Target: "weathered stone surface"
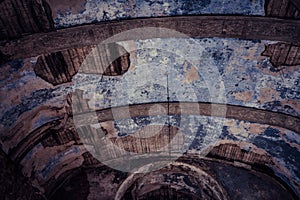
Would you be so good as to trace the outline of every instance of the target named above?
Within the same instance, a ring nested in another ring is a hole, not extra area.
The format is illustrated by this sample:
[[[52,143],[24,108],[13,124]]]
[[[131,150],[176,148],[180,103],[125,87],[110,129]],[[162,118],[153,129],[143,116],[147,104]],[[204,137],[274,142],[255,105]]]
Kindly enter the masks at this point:
[[[40,200],[45,199],[45,198],[40,191],[36,188],[34,188],[28,178],[24,176],[17,165],[7,157],[7,156],[1,149],[0,154],[0,198],[4,200],[17,200],[15,199],[21,200],[25,200],[29,199],[34,200]]]
[[[154,196],[159,199],[168,193],[167,189],[175,189],[170,191],[172,196],[179,196],[183,195],[185,199],[192,196],[195,199],[200,196],[204,197],[218,194],[228,198],[233,199],[243,199],[250,196],[253,198],[264,198],[268,199],[273,198],[283,197],[291,199],[297,199],[292,196],[291,191],[287,191],[284,187],[275,180],[269,176],[253,170],[249,170],[219,161],[200,158],[196,155],[185,155],[172,165],[153,173],[141,174],[134,175],[117,171],[104,166],[95,166],[92,168],[83,168],[76,170],[62,183],[60,188],[51,197],[66,197],[66,199],[80,199],[79,197],[90,199],[96,199],[100,198],[105,199],[131,199],[138,196],[142,198]],[[77,189],[81,184],[83,186],[81,190]],[[206,180],[206,185],[203,186],[204,180]],[[225,189],[230,192],[226,194]],[[192,192],[199,190],[196,194]],[[198,181],[200,176],[202,181]],[[223,191],[218,190],[223,187]],[[251,193],[247,193],[250,189]],[[187,169],[186,165],[190,166]],[[87,196],[87,190],[89,191]]]
[[[130,184],[128,185],[123,184],[119,189],[114,199],[120,200],[121,199],[125,200],[130,199],[143,199],[147,197],[147,194],[151,195],[155,191],[160,188],[164,189],[163,185],[164,186],[175,189],[180,193],[183,192],[191,195],[190,198],[188,194],[189,199],[229,199],[228,195],[219,183],[211,176],[204,171],[191,165],[188,165],[184,163],[178,163],[174,162],[158,171],[152,172],[145,174],[139,174],[135,176],[130,176],[123,182]],[[162,199],[163,198],[155,195],[154,198]]]
[[[113,133],[109,132],[105,133],[111,135],[108,137],[112,142],[113,144],[122,149],[128,152],[141,153],[145,154],[146,153],[157,153],[168,150],[173,151],[179,151],[183,143],[183,138],[178,138],[177,144],[173,143],[169,150],[164,148],[170,143],[170,141],[174,139],[178,133],[178,128],[172,126],[168,127],[168,126],[151,125],[149,126],[143,127],[139,130],[133,134],[129,134],[125,133],[127,135],[123,137],[118,137]],[[181,139],[181,141],[178,140]]]
[[[88,46],[86,47],[66,50],[40,56],[35,64],[34,69],[36,75],[42,78],[53,85],[57,85],[68,82],[71,82],[73,77],[78,71],[82,73],[93,74],[101,74],[107,76],[114,76],[123,75],[128,69],[130,65],[129,54],[123,47],[115,43],[111,43],[109,44]]]
[[[266,16],[280,17],[291,18],[299,19],[300,17],[300,4],[298,0],[267,0],[265,3],[265,10]]]
[[[197,156],[189,155],[179,159],[178,163],[174,163],[167,167],[156,172],[149,173],[130,176],[126,179],[119,189],[115,198],[118,199],[147,198],[155,197],[157,200],[167,194],[179,196],[186,192],[185,198],[192,199],[196,199],[200,196],[204,199],[210,199],[212,195],[217,199],[230,199],[263,198],[282,197],[286,195],[291,196],[288,198],[294,198],[291,194],[279,185],[274,180],[269,178],[261,173],[248,170],[223,163],[212,161],[213,160],[200,159]],[[223,191],[221,198],[219,195],[223,188],[230,192],[226,195]],[[201,185],[204,181],[196,181],[199,177],[207,183],[205,186]],[[166,191],[173,188],[176,191]],[[197,175],[193,173],[197,170]],[[216,180],[220,185],[216,184]]]
[[[267,45],[265,51],[263,51],[261,55],[270,57],[270,61],[273,65],[274,67],[279,68],[282,66],[293,66],[300,65],[300,45],[296,45],[292,43],[274,43],[276,44],[271,44]]]
[[[252,15],[264,15],[264,0],[244,1],[225,1],[221,2],[217,0],[207,0],[197,1],[193,0],[187,1],[183,0],[171,1],[170,0],[164,1],[161,0],[157,1],[150,0],[144,1],[135,0],[125,1],[121,0],[115,1],[104,1],[94,0],[88,1],[84,0],[68,1],[63,2],[55,0],[50,0],[51,9],[53,10],[53,16],[56,27],[67,27],[87,23],[131,18],[152,17],[170,16],[179,15],[194,15],[225,14]]]
[[[169,115],[197,115],[208,116],[221,117],[242,120],[250,122],[270,125],[277,126],[288,129],[300,133],[300,130],[298,124],[300,123],[300,119],[298,117],[294,117],[279,113],[238,106],[229,105],[200,103],[171,102],[169,103],[157,103],[133,105],[108,109],[90,111],[90,113],[76,114],[76,122],[78,126],[82,126],[91,124],[113,120],[120,120],[125,119],[129,117],[135,118],[141,116],[151,116],[162,115],[166,113],[158,111],[154,114],[147,115],[153,106],[157,106],[165,108],[169,105],[170,110]],[[214,112],[214,109],[221,109],[225,107],[225,113],[218,113]],[[185,109],[183,111],[182,108],[184,105]],[[131,113],[128,117],[127,112]]]
[[[268,57],[260,55],[269,41],[248,41],[232,39],[207,38],[205,39],[157,39],[121,42],[119,44],[124,46],[128,51],[132,52],[130,57],[131,61],[131,67],[123,78],[111,78],[105,77],[99,82],[100,77],[96,75],[77,74],[74,78],[76,89],[81,90],[83,94],[78,96],[85,101],[92,111],[106,108],[132,104],[136,104],[152,102],[167,102],[167,85],[168,83],[170,101],[177,101],[208,102],[212,100],[215,103],[223,104],[225,101],[227,104],[253,107],[283,113],[295,116],[299,116],[300,107],[297,102],[299,95],[299,66],[290,66],[282,69],[282,71],[275,71]],[[78,102],[80,105],[80,101],[74,101],[74,104]]]
[[[300,21],[278,19],[272,18],[232,16],[175,16],[173,17],[143,19],[133,19],[108,23],[93,24],[58,30],[54,32],[43,34],[36,34],[25,37],[17,41],[11,41],[1,44],[0,51],[11,60],[35,56],[43,54],[48,54],[66,49],[79,48],[90,45],[96,45],[108,38],[116,34],[136,28],[153,27],[165,28],[177,31],[187,35],[187,37],[199,38],[208,37],[222,37],[248,39],[258,39],[293,42],[299,42],[300,34]],[[156,32],[149,32],[146,34],[131,34],[126,36],[123,40],[129,40],[144,39],[164,37],[170,37],[165,35],[163,36]]]
[[[48,82],[54,84],[52,85],[57,85],[68,82],[71,82],[72,78],[77,72],[85,58],[90,52],[92,47],[87,47],[79,49],[72,49],[53,53],[45,55],[41,55],[38,59],[34,69],[35,74]]]
[[[216,175],[217,179],[221,179],[224,184],[223,186],[227,191],[231,199],[237,200],[242,199],[258,199],[263,198],[268,199],[279,198],[279,199],[288,197],[286,198],[297,199],[293,192],[287,190],[281,186],[274,180],[274,176],[270,175],[269,177],[264,174],[264,173],[252,171],[245,169],[237,167],[236,169],[231,166],[227,166],[219,163],[219,164],[212,163],[212,170]],[[268,178],[272,177],[271,179]]]
[[[88,181],[88,178],[86,172],[85,174],[83,170],[79,170],[81,171],[78,173],[71,174],[71,176],[63,181],[63,185],[59,185],[61,186],[52,192],[54,193],[48,195],[48,199],[51,200],[62,199],[69,200],[80,200],[87,199],[88,195],[92,192],[89,191],[90,185],[91,184],[92,185],[93,183]],[[63,186],[66,185],[65,187]]]
[[[255,146],[252,146],[248,144],[234,144],[227,143],[223,144],[219,144],[218,146],[213,147],[213,149],[209,152],[208,157],[216,157],[220,159],[225,159],[231,161],[237,161],[252,165],[262,165],[260,166],[267,165],[272,165],[273,163],[271,156],[266,155],[266,153],[264,154],[258,150],[255,149]],[[257,152],[254,151],[259,151]]]
[[[117,159],[116,164],[123,165],[129,163],[138,167],[142,160],[152,161],[146,153],[156,149],[153,141],[160,141],[155,144],[164,145],[169,141],[168,125],[181,132],[185,139],[178,142],[178,146],[183,145],[187,155],[186,163],[198,162],[196,158],[189,154],[193,153],[203,156],[210,152],[225,166],[225,160],[232,161],[234,167],[256,170],[255,165],[270,168],[262,172],[277,178],[286,187],[291,189],[291,193],[299,194],[299,165],[296,158],[299,154],[300,144],[298,131],[299,112],[300,108],[298,99],[299,75],[297,66],[290,66],[284,70],[284,75],[271,70],[270,58],[260,55],[265,45],[269,45],[271,41],[251,41],[214,38],[192,39],[154,39],[118,42],[130,55],[130,66],[124,76],[107,77],[96,73],[88,74],[83,71],[74,75],[75,85],[67,83],[54,86],[35,75],[34,70],[37,57],[5,64],[0,68],[1,86],[1,148],[21,166],[23,174],[30,178],[34,186],[39,188],[46,196],[55,198],[58,190],[57,195],[67,196],[69,188],[72,193],[69,197],[74,197],[77,189],[76,182],[89,183],[79,192],[77,197],[92,199],[104,197],[113,198],[116,192],[128,175],[114,175],[114,170],[102,168],[86,175],[77,172],[83,168],[94,169],[103,165],[93,154],[96,150],[107,157],[119,158],[118,151],[103,150],[104,146],[98,146],[103,131],[113,144],[130,153],[145,153],[144,157],[137,160],[138,156],[131,159]],[[259,183],[259,191],[254,187],[248,188],[244,185],[257,182],[245,181],[241,188],[247,188],[256,199],[258,194],[263,194],[267,199],[285,196],[283,190],[266,180],[273,189]],[[235,176],[226,172],[236,168],[223,168],[219,165],[220,177],[237,180],[225,189],[238,196],[232,198],[241,199],[246,192],[236,193],[239,179]],[[157,136],[139,139],[139,135],[149,136],[156,131],[156,127],[161,128],[165,137]],[[154,195],[163,191],[173,193],[173,190],[157,189],[148,195]],[[84,138],[78,135],[78,126],[88,133]],[[257,180],[265,175],[244,175],[252,180]],[[81,114],[81,118],[79,125],[72,121]],[[139,51],[131,51],[133,47],[138,47]],[[88,140],[88,145],[84,145],[84,139]],[[167,45],[169,52],[163,51]],[[167,154],[161,160],[169,158]],[[70,186],[68,181],[75,181]],[[140,196],[147,197],[147,192]],[[179,180],[181,176],[173,175]],[[102,188],[103,184],[109,187]]]
[[[213,14],[264,15],[263,0],[235,1],[204,0],[200,1],[140,1],[136,0],[122,1],[76,0],[72,1],[44,0],[0,0],[3,11],[0,15],[0,38],[1,42],[0,51],[0,113],[0,147],[5,153],[0,152],[0,174],[8,184],[0,184],[0,199],[40,199],[43,195],[48,199],[164,199],[168,198],[199,199],[300,199],[300,167],[298,159],[300,150],[300,118],[299,29],[299,0],[265,1],[265,14],[270,17],[220,16],[190,16],[186,15]],[[163,35],[161,31],[145,31],[129,34],[116,43],[97,46],[102,41],[114,35],[131,29],[145,27],[169,28]],[[164,165],[155,172],[133,174],[115,170],[133,167],[135,173],[143,168],[159,166],[166,161],[171,165]],[[170,34],[170,30],[180,31],[190,38]],[[1,162],[11,158],[15,163]]]
[[[2,11],[0,14],[0,40],[4,40],[18,38],[22,36],[34,33],[41,32],[46,32],[54,30],[54,22],[52,18],[51,10],[46,0],[5,0],[0,2],[0,6]]]

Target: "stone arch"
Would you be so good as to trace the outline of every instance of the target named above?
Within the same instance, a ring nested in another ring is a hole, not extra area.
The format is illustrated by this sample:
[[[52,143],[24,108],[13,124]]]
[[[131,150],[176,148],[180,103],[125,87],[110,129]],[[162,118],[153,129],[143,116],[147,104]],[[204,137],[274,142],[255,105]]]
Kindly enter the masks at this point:
[[[211,198],[218,199],[228,199],[227,195],[224,189],[218,183],[214,178],[199,168],[185,163],[175,162],[160,170],[146,174],[136,173],[138,174],[131,174],[122,184],[119,188],[117,194],[116,192],[115,200],[119,200],[124,199],[124,196],[128,190],[138,182],[138,186],[134,187],[131,193],[136,199],[150,192],[160,188],[163,186],[169,186],[177,191],[186,191],[199,197],[203,199]],[[178,183],[172,183],[171,178],[177,178]],[[144,167],[151,167],[151,165],[156,165],[153,163],[149,165],[143,167],[139,170],[144,171]],[[191,182],[187,183],[183,180],[186,179]],[[150,183],[148,186],[146,182]],[[180,178],[184,178],[181,181]],[[164,180],[161,178],[164,177]]]

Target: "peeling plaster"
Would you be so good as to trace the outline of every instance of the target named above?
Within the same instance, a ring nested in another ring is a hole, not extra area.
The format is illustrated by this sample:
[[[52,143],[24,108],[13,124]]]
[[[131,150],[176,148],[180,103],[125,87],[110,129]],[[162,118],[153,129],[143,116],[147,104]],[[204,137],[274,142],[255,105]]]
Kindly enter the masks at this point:
[[[82,24],[102,21],[144,17],[157,17],[162,16],[185,15],[216,14],[229,14],[252,15],[264,16],[264,0],[247,0],[241,1],[225,0],[227,1],[219,0],[203,0],[199,1],[191,0],[181,0],[173,1],[169,0],[165,1],[160,0],[158,1],[148,0],[144,1],[138,0],[132,0],[128,1],[120,0],[114,1],[110,0],[106,1],[96,0],[85,0],[77,1],[76,6],[71,4],[61,3],[55,3],[55,0],[51,0],[50,3],[53,2],[51,6],[54,12],[53,14],[55,25],[57,28],[72,26]]]

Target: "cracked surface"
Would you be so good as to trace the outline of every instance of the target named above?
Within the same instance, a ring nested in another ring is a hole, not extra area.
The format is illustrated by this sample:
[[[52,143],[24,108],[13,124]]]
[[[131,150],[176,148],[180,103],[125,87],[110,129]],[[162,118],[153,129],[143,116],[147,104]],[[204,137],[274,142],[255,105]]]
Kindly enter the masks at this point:
[[[299,21],[291,20],[298,17],[299,5],[295,0],[269,1],[264,5],[264,0],[239,1],[226,1],[208,0],[198,1],[115,1],[81,0],[60,2],[55,0],[35,1],[0,1],[6,9],[16,8],[11,12],[0,13],[1,27],[8,22],[8,26],[1,31],[0,38],[20,38],[13,41],[1,41],[0,51],[0,62],[5,62],[0,68],[0,146],[5,155],[0,154],[1,160],[12,159],[22,179],[16,179],[14,187],[8,188],[11,184],[1,184],[0,193],[16,191],[14,199],[26,188],[31,198],[64,199],[158,199],[167,197],[190,199],[297,199],[300,195],[299,153],[300,147],[300,111],[299,100],[300,96],[299,49]],[[149,34],[130,34],[117,42],[117,51],[113,51],[108,43],[101,49],[96,44],[113,35],[129,29],[149,26],[167,28],[185,33],[189,37],[179,37],[148,30]],[[1,180],[14,173],[10,171],[8,162],[1,162]],[[186,16],[199,14],[233,14],[249,16]],[[252,15],[264,16],[291,17],[286,20]],[[69,27],[46,33],[40,33],[63,27]],[[40,16],[32,22],[32,15]],[[15,189],[24,183],[20,191]],[[23,4],[24,8],[13,7]],[[108,62],[112,56],[113,63]],[[120,54],[126,55],[117,59]]]

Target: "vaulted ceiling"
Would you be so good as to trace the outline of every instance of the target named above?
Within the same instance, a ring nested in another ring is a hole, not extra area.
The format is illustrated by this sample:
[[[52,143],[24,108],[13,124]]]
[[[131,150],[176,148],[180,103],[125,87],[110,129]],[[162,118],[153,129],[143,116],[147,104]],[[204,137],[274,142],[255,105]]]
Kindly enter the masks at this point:
[[[2,0],[0,18],[0,111],[0,197],[4,199],[272,199],[298,199],[300,195],[300,50],[300,0],[264,0],[227,1],[213,0],[187,1],[91,0],[62,1],[50,0]]]

